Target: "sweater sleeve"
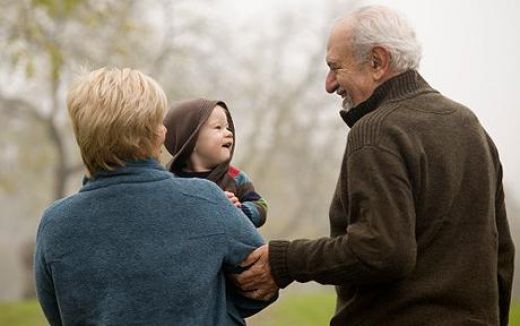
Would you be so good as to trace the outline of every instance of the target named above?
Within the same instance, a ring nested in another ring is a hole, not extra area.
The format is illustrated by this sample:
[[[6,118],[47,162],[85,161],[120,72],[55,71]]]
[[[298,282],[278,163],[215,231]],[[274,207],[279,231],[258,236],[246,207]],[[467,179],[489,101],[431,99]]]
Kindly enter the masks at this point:
[[[50,269],[45,260],[44,253],[44,225],[41,221],[37,234],[34,258],[34,272],[36,291],[37,296],[43,311],[50,325],[62,325],[59,309],[54,288]]]
[[[237,196],[242,205],[241,208],[242,212],[247,216],[256,227],[261,227],[265,222],[268,208],[266,200],[259,194],[257,193],[251,180],[249,176],[242,171],[241,170],[235,178],[237,186]]]
[[[263,239],[256,229],[248,220],[244,219],[241,213],[225,198],[225,204],[220,206],[223,221],[225,225],[224,229],[226,234],[227,244],[227,253],[224,259],[225,269],[234,273],[240,273],[241,269],[236,267],[254,250],[265,243]],[[246,298],[239,289],[230,282],[227,282],[227,288],[228,310],[230,314],[238,313],[240,317],[245,318],[250,316],[262,310],[277,299],[276,297],[268,301],[262,301]]]
[[[405,164],[400,158],[389,152],[375,146],[366,146],[350,154],[343,168],[340,178],[347,173],[349,178],[339,180],[336,199],[349,205],[340,205],[345,211],[339,213],[350,220],[345,234],[335,237],[315,240],[273,241],[269,242],[269,255],[272,273],[278,286],[285,287],[293,281],[305,282],[313,280],[323,284],[341,285],[346,283],[355,284],[388,282],[405,277],[415,267],[417,246],[415,238],[415,211],[411,186]]]
[[[502,182],[502,167],[499,165],[499,177],[496,197],[495,212],[496,223],[498,235],[498,256],[497,277],[499,293],[499,301],[500,325],[506,326],[508,324],[512,285],[514,270],[514,247],[507,219],[504,198],[504,194]]]

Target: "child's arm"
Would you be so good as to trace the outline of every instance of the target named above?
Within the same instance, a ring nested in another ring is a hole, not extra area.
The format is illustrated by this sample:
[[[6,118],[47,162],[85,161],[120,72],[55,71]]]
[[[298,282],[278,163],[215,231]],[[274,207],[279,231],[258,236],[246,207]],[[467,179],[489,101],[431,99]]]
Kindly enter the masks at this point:
[[[241,206],[240,200],[236,197],[234,193],[227,191],[225,191],[225,193],[228,199],[235,207],[240,208]]]
[[[261,227],[265,223],[268,206],[266,200],[253,190],[240,197],[241,206],[240,208],[242,211],[251,221],[256,227]]]
[[[234,177],[237,187],[236,195],[241,203],[240,209],[251,221],[256,227],[262,226],[265,222],[268,208],[266,200],[256,192],[253,184],[249,176],[242,171],[238,171]]]

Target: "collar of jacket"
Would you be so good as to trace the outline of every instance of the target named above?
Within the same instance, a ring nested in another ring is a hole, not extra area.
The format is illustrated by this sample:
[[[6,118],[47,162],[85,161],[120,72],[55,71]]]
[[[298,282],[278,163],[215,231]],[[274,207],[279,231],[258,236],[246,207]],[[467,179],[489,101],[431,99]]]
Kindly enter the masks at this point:
[[[401,74],[391,78],[376,88],[371,96],[365,101],[347,111],[343,108],[340,112],[340,116],[351,129],[357,121],[367,114],[373,111],[383,103],[399,98],[405,97],[426,89],[431,89],[427,82],[424,80],[416,70],[409,70]]]

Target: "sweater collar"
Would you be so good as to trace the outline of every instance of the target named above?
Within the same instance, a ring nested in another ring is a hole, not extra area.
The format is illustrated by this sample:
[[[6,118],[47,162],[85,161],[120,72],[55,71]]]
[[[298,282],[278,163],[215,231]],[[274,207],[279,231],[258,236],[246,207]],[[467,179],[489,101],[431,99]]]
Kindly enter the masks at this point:
[[[196,178],[207,179],[212,171],[210,170],[211,171],[196,172],[178,171],[174,173],[175,175],[176,176],[184,178]]]
[[[96,172],[95,177],[96,178],[104,177],[109,176],[127,174],[131,174],[136,171],[144,169],[165,170],[156,159],[150,158],[145,159],[135,160],[129,160],[124,162],[124,166],[116,168],[112,171],[108,170],[103,170]]]
[[[371,96],[367,100],[352,108],[348,111],[344,109],[340,110],[340,115],[349,127],[352,128],[357,121],[367,114],[371,112],[385,102],[400,98],[409,96],[425,89],[431,89],[428,84],[416,70],[409,70],[401,74],[391,78],[376,88]]]
[[[149,158],[148,159],[125,161],[125,166],[115,168],[113,171],[107,170],[103,170],[96,172],[94,176],[90,178],[85,177],[83,181],[83,188],[79,191],[84,191],[107,186],[114,184],[124,183],[139,182],[164,179],[169,177],[170,175],[160,163],[157,159]]]

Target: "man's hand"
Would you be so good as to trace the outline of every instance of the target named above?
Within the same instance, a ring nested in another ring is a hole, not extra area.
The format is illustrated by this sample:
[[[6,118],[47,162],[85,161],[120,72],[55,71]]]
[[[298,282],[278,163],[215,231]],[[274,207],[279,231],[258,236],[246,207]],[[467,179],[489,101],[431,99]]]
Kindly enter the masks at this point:
[[[268,256],[269,251],[268,249],[268,245],[263,245],[251,253],[241,264],[242,267],[252,266],[240,274],[232,276],[233,281],[242,289],[243,295],[251,299],[264,300],[268,300],[274,296],[279,289],[272,276]]]
[[[240,208],[241,206],[241,204],[239,200],[235,195],[233,192],[225,191],[225,193],[228,199],[235,207]]]

